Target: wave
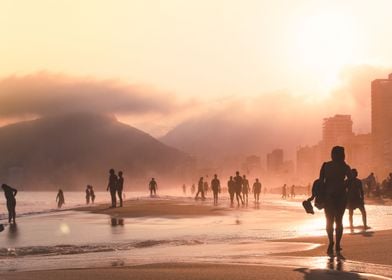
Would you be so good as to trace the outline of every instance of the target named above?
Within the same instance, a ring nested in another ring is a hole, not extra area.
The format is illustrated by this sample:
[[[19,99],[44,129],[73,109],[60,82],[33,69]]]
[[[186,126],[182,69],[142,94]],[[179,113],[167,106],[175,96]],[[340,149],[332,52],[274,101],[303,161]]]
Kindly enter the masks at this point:
[[[193,245],[197,245],[204,244],[204,242],[197,240],[144,240],[146,241],[141,241],[129,243],[115,244],[100,244],[78,245],[68,245],[42,246],[35,246],[12,248],[0,248],[0,258],[11,258],[27,256],[49,256],[66,255],[79,254],[103,252],[120,251],[153,247],[167,245],[174,246]]]

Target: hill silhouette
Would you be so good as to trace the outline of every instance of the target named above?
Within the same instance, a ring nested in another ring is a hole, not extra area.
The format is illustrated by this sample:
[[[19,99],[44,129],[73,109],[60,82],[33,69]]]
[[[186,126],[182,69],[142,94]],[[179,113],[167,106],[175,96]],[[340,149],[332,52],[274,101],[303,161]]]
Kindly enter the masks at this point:
[[[174,177],[184,175],[185,171],[192,161],[189,156],[160,142],[151,136],[135,128],[117,121],[114,117],[90,113],[74,113],[70,114],[47,117],[31,121],[23,122],[0,128],[0,180],[20,188],[31,190],[56,189],[60,187],[67,190],[84,188],[86,184],[93,184],[98,190],[106,189],[108,169],[112,168],[124,171],[128,182],[136,186],[138,181],[144,182],[152,176],[161,177]]]

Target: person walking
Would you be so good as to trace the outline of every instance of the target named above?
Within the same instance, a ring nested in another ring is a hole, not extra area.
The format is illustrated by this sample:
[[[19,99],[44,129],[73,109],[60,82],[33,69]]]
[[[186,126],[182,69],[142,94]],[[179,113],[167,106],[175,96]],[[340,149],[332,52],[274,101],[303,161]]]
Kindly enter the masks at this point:
[[[258,203],[259,203],[259,198],[261,191],[261,183],[260,183],[258,178],[256,178],[256,180],[254,184],[253,183],[252,191],[254,195],[255,202]]]
[[[235,181],[233,180],[233,176],[230,176],[230,178],[228,182],[227,181],[228,190],[230,197],[231,206],[233,206],[234,202],[235,188]]]
[[[157,186],[157,181],[156,183],[155,178],[152,178],[150,182],[149,183],[150,197],[156,196]]]
[[[346,207],[349,211],[349,217],[350,227],[352,231],[354,227],[353,222],[353,216],[354,210],[358,208],[360,210],[362,217],[363,225],[364,229],[368,229],[367,222],[367,217],[365,208],[364,203],[364,192],[363,188],[362,181],[357,178],[358,174],[357,170],[355,169],[351,169],[353,178],[351,182],[351,183],[348,184],[347,201],[347,207]]]
[[[88,184],[85,191],[86,204],[88,205],[90,202],[90,195],[91,197],[90,187]]]
[[[200,177],[199,181],[198,182],[198,190],[196,194],[195,199],[196,201],[198,198],[199,194],[201,194],[202,201],[203,200],[205,200],[204,192],[204,188],[203,177]]]
[[[215,174],[213,180],[211,182],[211,187],[213,192],[214,204],[215,205],[219,204],[218,203],[218,193],[220,192],[220,188],[221,188],[219,179],[217,178],[217,174]]]
[[[58,208],[61,208],[64,203],[65,205],[65,200],[64,195],[62,189],[59,189],[58,193],[56,197],[56,201],[58,204]]]
[[[247,206],[248,204],[248,194],[250,190],[249,182],[247,178],[246,179],[246,175],[243,175],[242,186],[242,192],[243,198],[246,204]]]
[[[6,200],[8,213],[8,220],[11,225],[11,221],[13,221],[13,224],[16,224],[16,199],[15,197],[18,191],[15,189],[5,184],[2,184],[2,189],[3,189]]]
[[[119,200],[120,203],[120,207],[123,207],[123,190],[124,182],[123,173],[124,172],[120,171],[118,173],[117,189],[117,193]]]
[[[244,205],[244,203],[243,199],[241,195],[242,190],[242,186],[243,180],[239,173],[237,170],[236,175],[234,178],[235,184],[235,188],[236,198],[238,206],[240,205],[240,200],[241,202],[241,204]]]

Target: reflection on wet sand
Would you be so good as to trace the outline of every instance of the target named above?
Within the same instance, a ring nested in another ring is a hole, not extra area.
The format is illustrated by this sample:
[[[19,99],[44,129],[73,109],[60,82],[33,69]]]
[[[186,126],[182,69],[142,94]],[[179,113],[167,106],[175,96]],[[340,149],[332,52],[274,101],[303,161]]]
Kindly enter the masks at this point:
[[[112,217],[111,220],[111,225],[112,227],[119,226],[124,226],[124,219],[122,218],[116,218]]]

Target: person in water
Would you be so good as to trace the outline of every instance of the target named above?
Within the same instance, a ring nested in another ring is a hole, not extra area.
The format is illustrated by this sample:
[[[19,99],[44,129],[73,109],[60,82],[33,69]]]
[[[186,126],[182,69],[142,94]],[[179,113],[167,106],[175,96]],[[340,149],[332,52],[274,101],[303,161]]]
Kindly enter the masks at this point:
[[[5,184],[2,184],[2,189],[3,189],[7,204],[8,215],[8,218],[10,224],[12,220],[15,225],[16,223],[16,199],[15,197],[17,193],[17,190]]]
[[[86,204],[89,204],[90,202],[90,195],[91,197],[90,187],[88,184],[85,191],[86,195],[85,198],[86,196]]]
[[[261,183],[260,183],[258,178],[256,178],[256,180],[254,184],[253,183],[252,191],[254,195],[255,202],[257,203],[259,202],[259,198],[261,191]]]
[[[250,190],[249,182],[247,178],[246,179],[246,175],[243,175],[242,186],[242,192],[243,198],[246,204],[248,204],[248,194]]]
[[[230,176],[230,178],[227,184],[228,188],[228,193],[229,191],[231,205],[235,204],[234,203],[235,187],[236,189],[235,185],[235,181],[233,180],[233,176]]]
[[[157,186],[157,181],[156,183],[155,178],[152,178],[149,184],[150,194],[151,198],[152,196],[156,196]]]
[[[241,204],[244,205],[244,203],[243,199],[241,195],[242,189],[243,178],[240,175],[238,170],[236,173],[236,176],[234,177],[235,187],[235,191],[237,203],[239,206],[241,200]]]
[[[333,255],[334,244],[336,253],[339,256],[342,249],[341,245],[341,241],[343,233],[343,225],[342,221],[346,206],[346,185],[345,178],[349,186],[352,182],[352,175],[351,168],[345,163],[345,152],[343,147],[339,146],[334,146],[331,152],[331,156],[332,160],[328,162],[324,162],[321,168],[319,178],[320,182],[324,187],[325,193],[324,198],[325,200],[324,209],[326,220],[326,229],[329,242],[327,252],[328,255]],[[334,241],[334,223],[335,225],[335,244]]]
[[[123,173],[124,172],[120,171],[118,173],[117,189],[117,193],[119,200],[120,203],[120,207],[123,207],[123,188],[124,182]]]
[[[214,177],[211,182],[211,187],[213,192],[214,204],[215,205],[219,204],[218,203],[218,194],[220,191],[221,186],[220,185],[220,181],[217,177],[217,174],[215,174]]]
[[[358,174],[357,170],[356,169],[352,169],[352,174],[353,178],[350,184],[348,184],[347,201],[347,207],[346,207],[349,211],[349,216],[350,228],[353,229],[353,214],[354,210],[358,208],[362,214],[362,218],[364,229],[368,228],[367,224],[366,209],[365,211],[364,200],[364,192],[363,188],[362,181],[357,178]]]
[[[56,197],[56,201],[58,204],[58,208],[61,208],[64,203],[65,205],[65,200],[64,195],[62,189],[59,189],[58,193]]]
[[[109,172],[109,180],[107,188],[107,192],[108,191],[110,190],[111,200],[112,203],[111,208],[115,208],[117,203],[116,197],[117,185],[117,181],[118,179],[115,173],[114,169],[110,169]]]
[[[204,188],[203,177],[200,177],[199,181],[198,182],[198,190],[196,194],[195,199],[196,201],[198,198],[199,194],[201,194],[201,197],[203,201],[205,198],[204,192]]]

